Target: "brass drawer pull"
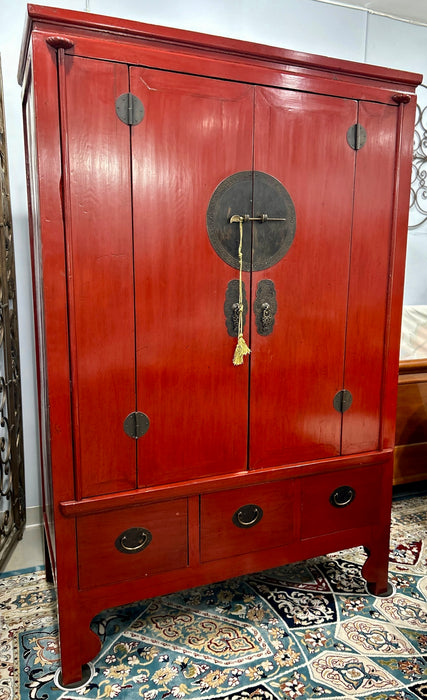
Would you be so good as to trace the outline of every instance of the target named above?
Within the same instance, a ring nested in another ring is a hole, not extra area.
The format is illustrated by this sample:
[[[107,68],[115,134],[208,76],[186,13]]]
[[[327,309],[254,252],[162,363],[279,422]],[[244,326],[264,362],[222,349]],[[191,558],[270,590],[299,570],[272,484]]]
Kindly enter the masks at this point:
[[[330,502],[334,507],[341,508],[348,506],[355,498],[355,491],[352,487],[348,486],[341,486],[334,490],[330,497]]]
[[[252,527],[258,523],[263,516],[263,511],[261,507],[257,505],[251,504],[247,504],[236,511],[233,516],[232,520],[235,525],[240,528],[248,528]]]
[[[116,540],[115,543],[116,548],[120,551],[127,554],[132,554],[140,552],[148,546],[152,540],[152,533],[147,529],[139,527],[133,527],[121,533]]]

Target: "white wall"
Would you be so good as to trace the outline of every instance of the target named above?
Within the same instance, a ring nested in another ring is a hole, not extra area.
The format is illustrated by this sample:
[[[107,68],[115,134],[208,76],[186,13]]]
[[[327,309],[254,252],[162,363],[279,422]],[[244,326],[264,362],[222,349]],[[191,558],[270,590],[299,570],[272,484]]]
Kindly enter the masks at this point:
[[[367,50],[366,58],[368,62],[419,72],[424,75],[424,84],[427,85],[427,27],[414,25],[377,16],[370,16],[368,21]],[[408,241],[404,304],[427,304],[427,221],[421,227],[409,232]],[[427,88],[419,87],[418,92],[418,102],[421,108],[427,107]],[[410,215],[410,223],[416,223],[420,221],[420,217]],[[427,205],[427,199],[423,206],[424,210]]]
[[[427,28],[372,15],[363,10],[352,9],[310,0],[179,0],[73,0],[50,2],[39,1],[43,4],[109,15],[237,38],[293,49],[420,72],[427,76]],[[32,314],[30,260],[28,238],[26,192],[22,124],[20,105],[20,89],[16,81],[20,45],[26,10],[25,0],[0,0],[0,49],[3,72],[12,210],[14,231],[20,335],[27,506],[37,506],[40,500],[36,387],[34,359],[34,339]],[[427,302],[427,233],[410,236],[417,244],[410,244],[408,257],[410,269],[407,274],[411,289],[409,303]],[[423,266],[421,281],[414,281],[413,268]],[[427,90],[424,99],[427,104]]]

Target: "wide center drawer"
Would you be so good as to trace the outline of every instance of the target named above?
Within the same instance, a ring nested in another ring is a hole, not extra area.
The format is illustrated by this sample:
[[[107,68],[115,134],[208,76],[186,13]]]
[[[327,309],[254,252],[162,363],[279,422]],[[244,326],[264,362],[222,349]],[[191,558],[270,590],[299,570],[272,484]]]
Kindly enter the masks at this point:
[[[277,482],[201,495],[201,561],[206,562],[284,545],[292,541],[295,535],[294,517],[295,501],[294,495],[295,485],[292,480]]]
[[[77,523],[78,564],[80,589],[128,580],[161,572],[185,567],[188,563],[187,529],[187,499],[179,499],[171,501],[132,507],[79,517]]]

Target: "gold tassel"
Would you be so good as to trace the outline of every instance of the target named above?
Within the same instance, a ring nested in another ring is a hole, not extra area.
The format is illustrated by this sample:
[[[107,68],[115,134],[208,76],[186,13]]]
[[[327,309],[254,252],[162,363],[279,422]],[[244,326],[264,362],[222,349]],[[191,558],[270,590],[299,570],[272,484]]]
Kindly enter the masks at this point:
[[[250,350],[246,342],[243,337],[243,299],[242,280],[243,258],[242,248],[243,238],[243,217],[239,217],[239,227],[240,237],[238,253],[239,259],[239,308],[238,331],[238,338],[233,359],[233,363],[235,366],[243,364],[244,355],[250,354]]]
[[[233,361],[233,365],[239,365],[243,364],[243,359],[244,355],[248,354],[251,352],[244,339],[243,334],[239,334],[237,343],[234,354]]]

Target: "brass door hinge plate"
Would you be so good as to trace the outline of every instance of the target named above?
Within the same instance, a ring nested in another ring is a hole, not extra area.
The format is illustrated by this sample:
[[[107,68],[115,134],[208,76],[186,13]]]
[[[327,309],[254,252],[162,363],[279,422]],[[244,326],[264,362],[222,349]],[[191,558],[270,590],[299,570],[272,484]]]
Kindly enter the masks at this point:
[[[349,128],[347,132],[347,142],[349,146],[355,150],[359,150],[365,145],[367,138],[367,132],[365,128],[360,124],[356,123]]]
[[[131,126],[134,126],[140,123],[144,117],[144,106],[140,99],[131,93],[124,93],[116,99],[115,106],[116,113],[119,119],[124,123]]]
[[[147,415],[141,412],[133,412],[128,415],[124,421],[123,426],[125,432],[128,436],[132,438],[137,439],[142,436],[148,431],[150,423],[149,419]]]

